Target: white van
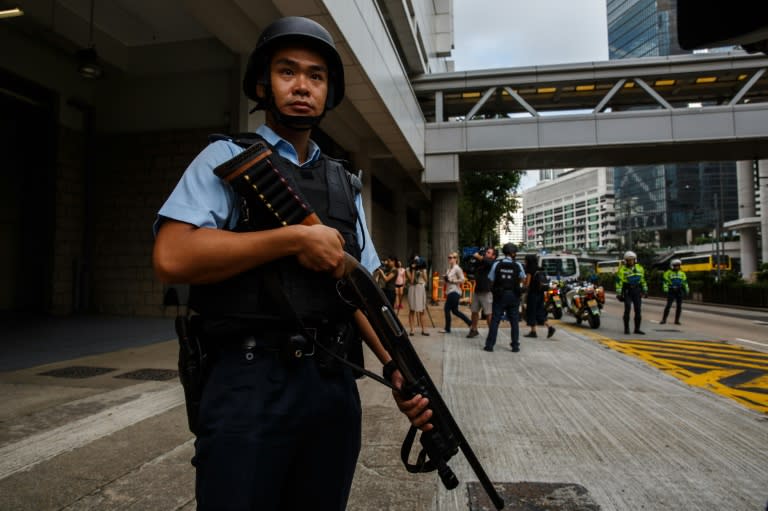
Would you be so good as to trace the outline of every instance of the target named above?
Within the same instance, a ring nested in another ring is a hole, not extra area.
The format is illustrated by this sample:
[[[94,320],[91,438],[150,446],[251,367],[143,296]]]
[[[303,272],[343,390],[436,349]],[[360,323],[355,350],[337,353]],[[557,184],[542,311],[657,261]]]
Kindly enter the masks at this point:
[[[578,281],[580,271],[578,259],[575,255],[569,254],[540,254],[538,261],[539,267],[545,271],[550,280],[561,280],[567,282]]]

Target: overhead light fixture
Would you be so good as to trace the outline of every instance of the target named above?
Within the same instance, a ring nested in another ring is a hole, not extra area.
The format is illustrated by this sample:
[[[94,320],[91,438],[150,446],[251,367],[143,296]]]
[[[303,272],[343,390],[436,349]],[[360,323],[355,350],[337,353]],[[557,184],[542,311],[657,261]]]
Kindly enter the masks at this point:
[[[77,51],[76,56],[78,63],[78,71],[82,77],[90,79],[97,79],[103,74],[103,70],[100,64],[98,56],[94,47],[91,47],[83,49]]]
[[[89,36],[89,47],[77,51],[76,56],[78,63],[78,71],[82,77],[90,79],[96,79],[102,76],[103,72],[95,47],[93,39],[93,24],[95,0],[91,0],[90,9]]]
[[[0,19],[16,17],[24,15],[24,11],[17,7],[12,8],[0,10]]]

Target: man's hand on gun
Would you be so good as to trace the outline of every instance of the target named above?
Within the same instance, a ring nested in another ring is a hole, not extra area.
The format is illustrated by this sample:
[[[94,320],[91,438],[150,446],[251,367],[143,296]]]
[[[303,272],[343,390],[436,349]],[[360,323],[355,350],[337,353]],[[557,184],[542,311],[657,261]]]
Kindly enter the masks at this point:
[[[393,390],[393,396],[399,409],[408,417],[412,425],[418,428],[423,432],[429,431],[434,427],[429,421],[433,414],[432,410],[428,408],[429,404],[428,399],[418,394],[407,400],[403,398],[398,390]],[[404,383],[404,379],[399,371],[395,370],[392,374],[391,382],[395,387],[395,389],[401,389]]]

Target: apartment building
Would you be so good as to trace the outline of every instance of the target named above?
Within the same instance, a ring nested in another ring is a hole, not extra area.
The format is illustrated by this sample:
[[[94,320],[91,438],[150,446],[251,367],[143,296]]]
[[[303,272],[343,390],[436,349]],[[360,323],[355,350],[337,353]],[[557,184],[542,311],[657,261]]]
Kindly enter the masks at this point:
[[[522,193],[524,224],[527,246],[538,249],[557,250],[590,250],[616,245],[616,236],[613,185],[613,174],[610,169],[603,167],[592,167],[571,170],[560,175],[557,179],[542,181]]]

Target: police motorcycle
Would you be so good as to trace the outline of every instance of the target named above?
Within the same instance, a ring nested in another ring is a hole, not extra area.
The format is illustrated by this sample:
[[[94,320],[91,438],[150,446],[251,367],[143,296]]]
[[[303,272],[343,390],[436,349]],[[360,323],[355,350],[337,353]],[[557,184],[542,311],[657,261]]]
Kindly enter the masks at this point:
[[[562,290],[565,297],[565,308],[576,320],[576,324],[580,324],[585,320],[593,330],[600,327],[600,320],[601,310],[605,302],[605,294],[603,286],[597,286],[592,283],[584,282],[580,284],[566,285]]]
[[[545,310],[547,314],[551,314],[554,319],[561,319],[563,314],[563,306],[561,292],[562,283],[557,280],[551,280],[547,290],[545,290]]]

